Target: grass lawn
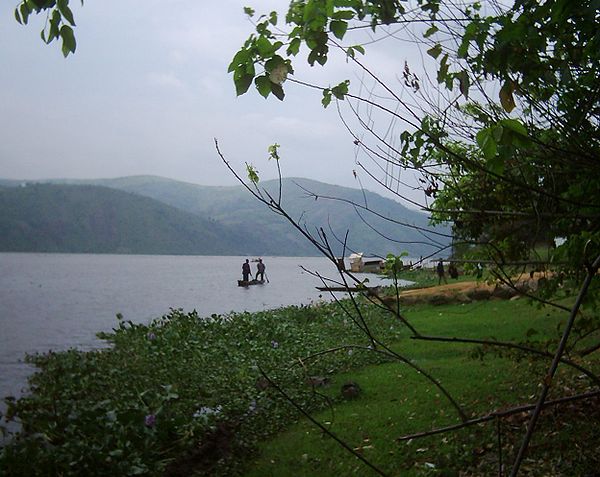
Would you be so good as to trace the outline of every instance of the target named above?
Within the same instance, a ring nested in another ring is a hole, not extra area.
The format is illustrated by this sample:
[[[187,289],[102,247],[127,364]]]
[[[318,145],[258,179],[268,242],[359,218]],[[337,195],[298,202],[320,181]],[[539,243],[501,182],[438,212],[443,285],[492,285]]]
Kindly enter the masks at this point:
[[[433,384],[404,363],[385,363],[335,376],[330,386],[321,391],[332,399],[332,406],[313,417],[388,475],[459,475],[459,471],[470,467],[473,475],[498,475],[496,423],[474,426],[455,432],[401,442],[397,437],[459,422],[456,410]],[[490,353],[478,360],[475,345],[423,341],[406,338],[393,343],[391,348],[437,378],[461,405],[469,416],[483,415],[494,409],[533,402],[537,395],[545,364],[539,360],[515,359]],[[524,340],[527,333],[539,343],[557,335],[556,326],[566,318],[566,312],[550,308],[539,309],[522,300],[514,301],[490,301],[448,306],[417,306],[406,310],[406,315],[422,334],[454,337],[487,338],[509,341]],[[248,468],[246,476],[325,476],[378,475],[375,471],[353,456],[308,420],[304,419],[261,446],[259,454]],[[560,475],[560,465],[547,460],[545,452],[554,445],[562,445],[575,435],[579,440],[590,433],[581,433],[586,420],[568,419],[571,427],[554,433],[552,413],[545,413],[540,430],[533,442],[530,457],[523,466],[523,475]],[[503,422],[503,458],[512,464],[513,444],[520,442],[527,416],[518,415]],[[569,465],[566,456],[562,465],[566,475],[585,475],[586,467],[595,465],[593,459],[581,452],[575,452]],[[561,366],[557,387],[563,388],[577,382],[587,385],[589,381],[573,378],[581,374]],[[357,398],[348,401],[340,398],[340,386],[349,380],[358,383],[362,391]],[[592,438],[600,441],[600,435],[592,429]],[[526,469],[538,469],[530,474]]]
[[[313,424],[303,419],[262,372],[311,413],[319,422],[388,475],[498,475],[495,422],[401,443],[400,436],[459,422],[458,413],[441,389],[414,368],[435,377],[468,416],[478,416],[495,409],[534,401],[548,361],[475,345],[411,339],[408,328],[371,304],[360,307],[371,332],[403,360],[370,351],[368,338],[335,302],[315,305],[204,318],[177,309],[145,326],[120,320],[112,333],[103,335],[113,347],[85,352],[76,350],[32,356],[28,359],[40,369],[30,380],[31,392],[17,400],[7,398],[7,419],[20,419],[23,431],[0,451],[0,475],[11,477],[142,475],[161,477],[174,475],[327,476],[376,475],[374,471],[342,448]],[[528,339],[528,345],[544,349],[548,339],[557,337],[557,327],[566,317],[565,311],[534,307],[522,299],[515,301],[487,301],[442,306],[415,305],[402,310],[421,335],[518,341]],[[600,400],[583,402],[545,413],[525,467],[536,469],[528,475],[592,475],[600,465],[597,449],[600,442]],[[503,459],[511,459],[514,444],[521,439],[527,416],[523,413],[502,421]],[[569,395],[590,387],[588,379],[562,365],[551,396]],[[358,384],[361,390],[353,400],[344,400],[339,389],[350,380]],[[587,366],[598,374],[598,361]],[[349,299],[341,305],[352,310]]]

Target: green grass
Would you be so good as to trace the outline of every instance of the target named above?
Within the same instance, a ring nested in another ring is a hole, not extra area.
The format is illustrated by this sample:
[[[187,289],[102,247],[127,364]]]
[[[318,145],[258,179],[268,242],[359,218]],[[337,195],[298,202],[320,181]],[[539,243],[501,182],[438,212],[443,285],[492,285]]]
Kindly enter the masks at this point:
[[[327,392],[334,403],[330,408],[315,415],[317,420],[389,475],[457,475],[460,470],[468,466],[480,469],[480,475],[494,475],[495,444],[494,425],[472,427],[458,432],[402,442],[396,440],[401,436],[459,422],[456,411],[432,383],[403,363],[386,363],[338,375]],[[496,408],[530,402],[537,393],[543,370],[542,363],[490,355],[481,360],[472,358],[474,345],[440,343],[405,339],[393,344],[393,349],[436,376],[471,416],[481,415]],[[564,318],[564,312],[548,309],[539,310],[520,300],[483,302],[466,305],[438,307],[420,306],[406,311],[421,333],[440,336],[493,337],[499,340],[520,340],[532,327],[538,332],[535,336],[539,341],[554,336],[556,325]],[[302,421],[261,446],[260,453],[246,473],[246,477],[271,476],[328,476],[377,475],[357,458],[351,455],[308,420]],[[358,383],[363,391],[357,399],[348,402],[338,398],[340,385],[349,380]],[[550,475],[541,470],[537,475]]]
[[[31,380],[32,393],[9,405],[8,417],[22,420],[23,431],[11,444],[0,451],[0,474],[8,476],[85,475],[175,475],[322,476],[370,475],[369,469],[310,423],[299,418],[299,414],[273,385],[263,385],[260,369],[322,423],[390,475],[456,475],[457,468],[476,468],[475,475],[493,475],[493,426],[479,426],[451,434],[398,443],[398,436],[458,422],[457,412],[438,388],[409,366],[368,350],[369,340],[336,303],[201,319],[197,314],[177,310],[147,326],[120,321],[112,334],[106,336],[113,348],[88,352],[74,350],[30,357],[40,370]],[[474,345],[414,340],[405,326],[375,307],[363,305],[363,317],[373,334],[410,362],[436,377],[469,415],[479,415],[493,408],[532,401],[543,372],[542,362],[507,353],[498,354]],[[531,346],[544,347],[548,340],[557,336],[556,328],[566,313],[528,305],[525,300],[478,302],[466,305],[418,305],[402,310],[422,335],[481,338],[518,341],[530,336]],[[600,442],[600,438],[576,426],[560,426],[570,430],[548,437],[571,443],[574,433],[580,441]],[[345,401],[340,394],[340,386],[350,380],[357,382],[363,390],[356,400]],[[573,381],[570,371],[558,383],[575,389],[589,383],[585,380]],[[306,381],[311,375],[330,380],[329,386],[313,389]],[[332,353],[317,354],[342,345],[352,345]],[[351,309],[349,300],[342,305]]]

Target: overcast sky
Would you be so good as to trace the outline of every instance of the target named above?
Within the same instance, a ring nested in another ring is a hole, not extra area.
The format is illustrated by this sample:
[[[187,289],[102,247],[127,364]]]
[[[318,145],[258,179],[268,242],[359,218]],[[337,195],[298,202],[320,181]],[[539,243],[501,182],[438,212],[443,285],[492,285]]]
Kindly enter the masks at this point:
[[[287,96],[283,104],[271,96],[267,101],[254,92],[238,98],[227,67],[233,55],[254,29],[243,12],[243,6],[252,5],[258,12],[283,11],[288,2],[260,0],[210,2],[194,0],[127,0],[87,0],[82,8],[79,1],[71,1],[76,21],[77,52],[64,60],[58,43],[46,45],[38,37],[45,18],[33,18],[28,26],[21,26],[14,19],[13,10],[18,1],[2,2],[0,17],[0,177],[14,179],[77,178],[98,178],[151,174],[206,185],[231,185],[236,182],[215,153],[213,138],[217,138],[222,151],[234,166],[241,170],[245,161],[255,164],[263,179],[275,178],[275,168],[266,160],[268,146],[276,142],[281,145],[282,166],[285,177],[307,177],[325,182],[354,187],[358,186],[352,172],[355,167],[355,145],[338,118],[335,107],[325,109],[320,105],[321,93],[286,83]],[[391,75],[400,75],[407,54],[400,48],[393,57],[371,50],[370,59]],[[349,76],[339,60],[328,66],[324,75],[311,76],[326,86],[329,78],[336,83]],[[300,78],[311,73],[307,65],[296,70]],[[365,187],[377,191],[377,187],[362,176]]]

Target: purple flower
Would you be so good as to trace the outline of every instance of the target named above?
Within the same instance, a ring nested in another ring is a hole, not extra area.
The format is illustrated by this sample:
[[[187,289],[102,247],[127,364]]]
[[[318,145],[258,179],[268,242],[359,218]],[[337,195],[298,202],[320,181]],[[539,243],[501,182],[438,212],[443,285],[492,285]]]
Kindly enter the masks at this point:
[[[215,416],[221,413],[222,412],[222,408],[219,404],[214,408],[206,407],[202,407],[194,412],[193,417],[196,418],[200,418],[207,419],[213,416]]]
[[[156,337],[155,333],[151,332],[150,332],[148,333],[147,334],[147,339],[151,341],[155,340],[156,338]]]
[[[153,414],[149,414],[145,416],[144,422],[147,427],[154,427],[156,423],[156,416]]]
[[[279,343],[277,341],[273,340],[272,339],[271,344],[272,348],[277,349],[279,347]]]

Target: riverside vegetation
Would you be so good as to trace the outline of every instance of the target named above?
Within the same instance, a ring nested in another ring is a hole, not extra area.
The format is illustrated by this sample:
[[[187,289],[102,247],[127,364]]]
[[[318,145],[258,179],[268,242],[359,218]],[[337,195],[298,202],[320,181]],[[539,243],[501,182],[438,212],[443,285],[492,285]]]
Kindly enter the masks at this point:
[[[114,333],[101,336],[113,344],[112,348],[86,352],[74,350],[31,356],[27,359],[41,369],[30,380],[33,393],[16,401],[8,399],[7,419],[19,418],[24,431],[0,453],[0,473],[7,476],[60,475],[161,475],[174,467],[190,465],[207,473],[220,472],[228,474],[235,472],[256,443],[293,420],[296,414],[278,394],[264,385],[257,365],[290,392],[293,397],[309,409],[322,408],[327,401],[311,392],[310,375],[326,376],[382,360],[377,354],[340,352],[304,365],[300,358],[336,345],[340,337],[365,349],[368,344],[362,334],[333,303],[312,306],[290,307],[265,312],[217,315],[202,320],[197,314],[174,310],[147,326],[120,320]],[[368,316],[376,330],[388,339],[398,339],[401,329],[374,312]]]
[[[101,336],[113,344],[112,348],[88,352],[72,350],[28,357],[41,370],[30,379],[32,393],[18,401],[10,400],[7,418],[19,418],[24,430],[0,453],[0,471],[4,476],[67,475],[337,475],[367,475],[371,471],[307,421],[297,422],[299,414],[276,388],[284,389],[288,397],[315,414],[317,420],[390,475],[479,475],[493,475],[497,467],[496,422],[407,442],[397,440],[428,425],[443,426],[460,422],[452,407],[424,378],[407,367],[368,349],[369,341],[335,302],[252,313],[217,315],[202,320],[197,314],[175,310],[146,326],[120,320],[114,333]],[[544,373],[546,361],[511,353],[499,353],[474,345],[422,342],[409,339],[406,330],[379,309],[365,304],[363,312],[375,334],[437,377],[473,415],[510,404],[530,402]],[[533,307],[523,299],[515,301],[493,301],[447,306],[415,305],[408,310],[416,323],[430,334],[467,337],[488,336],[507,341],[528,335],[529,345],[543,349],[565,316],[557,309]],[[545,413],[544,421],[565,421],[560,435],[542,427],[529,459],[530,475],[585,475],[598,466],[596,426],[588,426],[591,419],[599,420],[598,401],[593,407],[588,400],[565,411]],[[526,421],[524,412],[502,422],[504,454],[510,454]],[[565,367],[556,388],[577,390],[581,376]],[[339,387],[348,381],[357,382],[362,392],[355,399],[345,400]],[[553,446],[565,447],[561,459],[546,459],[546,451]],[[311,355],[346,344],[336,352]]]

